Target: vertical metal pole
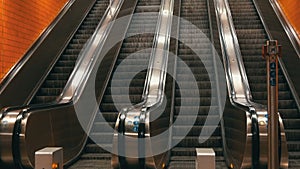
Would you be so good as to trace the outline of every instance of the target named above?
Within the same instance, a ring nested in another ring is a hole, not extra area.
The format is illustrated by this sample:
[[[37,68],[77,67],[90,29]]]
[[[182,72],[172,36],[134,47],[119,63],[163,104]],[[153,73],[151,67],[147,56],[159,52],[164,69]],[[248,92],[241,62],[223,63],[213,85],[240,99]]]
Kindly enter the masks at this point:
[[[281,55],[281,46],[279,46],[276,40],[269,40],[271,41],[267,41],[267,44],[263,46],[263,56],[266,60],[267,64],[267,77],[268,99],[268,169],[279,169],[279,140],[278,125],[279,121],[278,112],[278,59]]]

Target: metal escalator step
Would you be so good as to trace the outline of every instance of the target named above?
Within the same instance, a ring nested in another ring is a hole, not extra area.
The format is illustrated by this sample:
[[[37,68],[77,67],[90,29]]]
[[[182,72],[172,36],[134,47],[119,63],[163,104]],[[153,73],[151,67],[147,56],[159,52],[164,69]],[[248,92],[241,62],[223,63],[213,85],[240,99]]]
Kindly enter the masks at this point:
[[[161,6],[157,5],[152,5],[150,6],[140,6],[136,8],[135,13],[151,12],[157,12],[158,14],[159,10],[159,7]]]
[[[81,49],[75,49],[69,48],[65,50],[66,55],[67,54],[72,54],[70,55],[74,54],[78,54],[77,55],[80,53]]]
[[[87,144],[84,151],[88,153],[108,153],[105,149],[111,149],[112,149],[112,145],[110,144],[105,145],[105,144],[98,145],[96,144]],[[106,148],[104,149],[102,148]]]
[[[292,97],[290,92],[288,92],[284,90],[285,91],[279,91],[278,96],[280,100],[284,100],[289,99]],[[260,98],[267,99],[267,93],[264,91],[260,91],[262,92],[253,92],[251,93],[254,98]]]
[[[195,137],[199,136],[201,131],[202,131],[203,127],[204,126],[194,126],[191,128],[190,126],[182,125],[177,125],[179,126],[174,126],[173,129],[173,135],[179,136],[183,136],[183,133],[187,133],[185,132],[188,131],[190,132],[186,135],[189,136],[197,136]],[[209,128],[212,130],[214,130],[214,134],[213,132],[212,136],[216,136],[221,134],[220,131],[221,133],[220,128],[220,126],[217,126],[217,129],[216,126],[205,126],[207,130]]]
[[[216,125],[215,123],[220,121],[220,116],[215,114],[217,114],[217,112],[214,113],[214,114],[207,116],[207,114],[205,115],[198,115],[197,117],[190,115],[175,115],[174,117],[177,121],[177,125],[181,126],[184,125],[190,125],[192,121],[196,122],[194,124],[195,126],[200,125],[202,125],[201,126],[205,124],[206,125]]]
[[[286,119],[291,118],[297,118],[299,116],[298,111],[297,109],[285,108],[281,108],[283,109],[278,109],[278,110],[280,113],[281,117]]]
[[[61,57],[62,59],[62,60],[66,61],[67,60],[72,61],[76,61],[77,60],[77,56],[73,54],[66,54],[66,53]]]
[[[196,167],[196,161],[195,163],[196,156],[174,156],[173,158],[172,156],[170,163],[169,168],[176,169],[188,168],[195,169]],[[216,169],[228,169],[227,165],[226,165],[224,157],[220,156],[216,156],[215,158],[216,164]]]
[[[60,88],[64,87],[65,84],[64,81],[52,80],[46,80],[44,84],[46,84],[44,85],[52,88]]]
[[[197,137],[192,137],[188,136],[181,140],[181,137],[173,137],[173,139],[176,143],[177,142],[179,141],[179,145],[178,143],[177,147],[188,147],[190,148],[195,147],[199,148],[212,147],[217,147],[221,148],[222,146],[222,141],[221,137],[213,136],[211,137],[203,143],[199,143],[199,138]]]
[[[261,29],[264,27],[262,25],[256,24],[251,24],[253,25],[250,24],[249,26],[239,25],[235,26],[236,29]]]
[[[110,160],[111,158],[111,154],[109,153],[85,153],[87,154],[83,154],[81,157],[81,159],[94,159],[98,160],[99,159]]]
[[[77,162],[71,166],[67,168],[70,169],[101,169],[99,168],[104,169],[112,169],[111,164],[111,162],[109,158],[103,159],[95,159],[89,158],[91,159],[84,158],[82,159],[81,159]],[[93,155],[92,153],[91,156]]]
[[[254,85],[250,85],[250,88],[253,90],[255,90],[255,92],[260,92],[260,91],[264,92],[262,91],[266,92],[267,90],[267,84],[262,83],[258,83]],[[284,83],[279,83],[278,86],[279,92],[282,91],[287,91],[288,87],[288,85]]]
[[[182,74],[183,75],[178,75],[176,79],[178,80],[187,81],[191,81],[195,79],[195,78],[197,79],[199,79],[199,81],[208,81],[210,80],[208,75],[206,74],[201,74],[193,75],[196,77],[189,76]]]
[[[117,121],[114,121],[117,119],[119,112],[99,112],[101,113],[97,113],[95,121],[95,127],[98,126],[103,126],[104,121],[101,120],[100,116],[106,117],[105,118],[106,121],[104,122],[108,122],[112,124],[113,124]],[[93,131],[96,132],[96,130]],[[101,129],[100,127],[99,129]]]
[[[210,45],[212,45],[209,41],[208,43],[204,42],[200,42],[202,43],[194,44],[196,43],[191,43],[189,46],[185,45],[184,46],[181,42],[180,45],[180,49],[183,53],[184,52],[183,50],[195,49],[200,48],[205,48],[209,49],[213,47]],[[199,52],[196,50],[195,50],[195,51]]]
[[[211,93],[210,89],[212,88],[210,87],[216,84],[213,82],[209,83],[209,81],[202,81],[194,82],[188,81],[184,81],[179,83],[180,87],[180,90],[175,90],[182,93],[183,94],[193,94],[194,92],[195,88],[197,90],[198,88],[203,89],[208,89],[209,93]],[[182,76],[184,75],[182,72]],[[199,94],[202,96],[204,95]],[[194,90],[190,90],[193,89],[194,89]],[[201,90],[200,93],[202,92]],[[207,92],[206,90],[205,92]],[[180,94],[179,92],[178,94]]]
[[[101,107],[101,112],[119,112],[116,108],[116,106],[123,107],[125,107],[132,106],[127,103],[103,103],[99,106]]]
[[[293,141],[289,141],[288,139],[287,143],[289,152],[297,152],[295,151],[300,152],[300,141],[299,140]]]
[[[59,95],[62,91],[62,89],[60,88],[41,88],[40,91],[39,95],[40,94],[42,94],[37,96],[46,96],[44,97],[51,96],[51,97],[54,96]]]
[[[187,61],[194,61],[195,63],[195,60],[201,59],[201,62],[205,61],[203,62],[207,61],[205,60],[210,61],[212,60],[212,56],[211,53],[206,54],[202,54],[199,56],[195,56],[195,54],[194,53],[188,54],[180,53],[180,55],[178,57],[182,60],[186,62]],[[200,43],[198,42],[191,42],[194,43]],[[207,62],[209,63],[211,62]]]
[[[292,159],[300,159],[300,153],[298,150],[297,152],[295,151],[296,152],[292,151],[290,152],[289,153],[289,157]],[[299,161],[298,160],[298,162],[299,162]]]
[[[114,117],[117,118],[118,112],[116,111],[114,112],[104,112],[105,114],[101,116],[104,116],[105,117],[105,121],[102,120],[102,117],[100,121],[100,115],[97,115],[95,121],[93,125],[92,131],[95,132],[110,132],[112,128],[113,130],[115,126],[115,119],[111,120],[113,118],[113,115],[115,115]],[[109,125],[111,128],[106,127],[106,125]],[[102,113],[101,111],[100,113]],[[111,119],[109,119],[110,117]],[[109,121],[110,120],[112,121]],[[105,129],[107,130],[104,130]]]
[[[195,169],[195,162],[194,160],[190,161],[179,161],[175,160],[177,161],[171,161],[169,165],[168,169],[183,169],[181,168],[188,169]]]
[[[141,48],[148,47],[152,47],[153,43],[150,42],[146,43],[139,43],[129,42],[125,42],[121,45],[125,48],[139,48],[143,47]]]
[[[139,72],[142,73],[144,73],[140,71],[146,71],[148,67],[147,62],[148,61],[140,60],[129,60],[131,61],[126,60],[126,65],[124,65],[118,66],[118,72],[128,72],[138,74]],[[118,65],[122,63],[123,62],[116,64]]]
[[[175,111],[178,115],[178,112],[182,113],[184,115],[191,115],[190,111],[191,112],[193,112],[193,113],[198,111],[198,115],[207,115],[210,110],[213,112],[217,112],[219,108],[217,107],[219,106],[215,106],[213,105],[209,106],[201,105],[200,107],[198,106],[175,106]]]
[[[181,103],[181,105],[189,106],[198,105],[200,104],[201,106],[204,105],[208,106],[211,105],[211,101],[213,103],[217,103],[217,99],[214,97],[207,97],[201,96],[199,100],[199,98],[196,98],[192,96],[191,97],[177,98],[179,97],[175,98],[175,102],[177,103]],[[176,103],[175,105],[177,105]]]
[[[252,86],[255,86],[255,83],[263,83],[267,84],[266,83],[267,78],[266,75],[253,75],[249,74],[247,77],[249,81],[249,83],[251,86],[253,82],[254,85]],[[278,78],[279,83],[285,82],[285,81],[284,77],[279,75]]]
[[[93,139],[93,141],[97,144],[111,144],[113,140],[113,134],[115,133],[110,133],[98,132],[100,133],[96,132],[91,132],[90,135]]]
[[[56,98],[56,96],[36,96],[33,100],[33,102],[41,103],[45,102],[49,102],[49,103],[55,100]]]
[[[75,65],[75,61],[69,60],[63,60],[63,59],[57,62],[58,67],[59,66],[64,67],[74,67]]]
[[[285,129],[300,129],[300,124],[299,126],[300,122],[300,119],[283,119],[283,124],[284,122]]]
[[[300,139],[300,130],[298,129],[285,129],[285,133],[288,140],[291,141],[299,141]]]
[[[52,72],[55,73],[71,73],[73,69],[73,67],[64,67],[66,66],[62,67],[57,66],[53,68]]]
[[[113,99],[122,101],[123,100],[127,100],[128,96],[129,95],[122,95],[124,96],[120,95],[114,96],[112,97],[111,95],[107,96],[109,95],[105,95],[103,98],[103,101],[107,103],[114,103],[114,100]],[[132,95],[132,93],[129,97],[130,101],[135,103],[139,103],[137,102],[141,101],[141,97],[140,93],[139,95]]]
[[[294,107],[296,106],[294,100],[280,100],[278,103],[278,108],[281,109],[285,108],[286,107]],[[265,100],[259,100],[257,99],[256,101],[262,104],[267,105],[267,103],[268,103],[266,99],[268,98],[263,99]]]
[[[122,48],[120,52],[125,53],[129,53],[129,54],[137,52],[144,49],[148,49],[149,50],[145,50],[143,53],[145,54],[149,52],[149,56],[151,51],[152,46],[151,44],[151,46],[142,48]]]
[[[117,79],[131,79],[131,77],[134,77],[138,79],[144,79],[146,77],[146,73],[140,72],[142,73],[134,72],[119,72],[113,75],[113,77]]]
[[[70,77],[66,74],[64,73],[51,73],[48,77],[47,79],[50,80],[66,80]]]
[[[84,44],[80,44],[76,43],[78,44],[74,43],[76,44],[71,43],[70,45],[69,43],[69,49],[81,49],[82,48]],[[89,30],[91,31],[93,30]],[[90,32],[92,33],[94,32]],[[79,32],[80,32],[80,31],[79,30]]]
[[[171,152],[173,156],[174,156],[176,157],[171,157],[171,159],[175,160],[175,159],[186,156],[186,158],[192,158],[196,156],[196,148],[192,147],[194,148],[189,147],[185,148],[187,147],[182,148],[184,147],[177,147],[173,148]],[[214,148],[213,148],[215,152],[215,155],[218,156],[223,156],[223,152],[222,148],[216,148],[218,147]],[[222,160],[223,160],[222,157],[217,157],[220,158]],[[188,157],[189,156],[191,157]]]

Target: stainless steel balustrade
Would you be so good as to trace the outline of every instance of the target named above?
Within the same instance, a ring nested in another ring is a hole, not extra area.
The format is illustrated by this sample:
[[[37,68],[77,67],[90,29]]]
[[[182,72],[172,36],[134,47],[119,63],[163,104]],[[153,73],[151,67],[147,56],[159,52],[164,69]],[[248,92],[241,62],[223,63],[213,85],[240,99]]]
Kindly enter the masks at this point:
[[[172,122],[173,116],[172,114],[168,114],[166,119],[161,121],[156,125],[151,124],[153,119],[158,114],[165,111],[159,107],[163,104],[164,96],[169,51],[169,47],[174,3],[174,0],[162,0],[161,5],[154,43],[152,49],[147,74],[141,103],[128,108],[124,108],[119,114],[116,124],[113,145],[114,152],[130,154],[135,151],[140,158],[135,157],[124,157],[113,155],[112,162],[113,167],[117,168],[121,165],[127,165],[122,167],[134,168],[135,167],[144,167],[156,169],[164,168],[167,164],[169,160],[169,152],[165,152],[160,154],[153,154],[152,150],[165,149],[169,149],[171,138],[171,133],[168,133],[166,137],[162,140],[154,140],[150,138],[154,135],[158,135],[161,130],[169,128]],[[138,124],[138,132],[127,122],[137,120]],[[138,141],[138,137],[146,140],[144,141]],[[126,149],[125,145],[132,148]],[[130,153],[126,153],[126,151],[131,151]],[[149,155],[146,158],[145,155]]]
[[[113,0],[115,1],[110,1],[110,5],[106,11],[103,18],[98,25],[93,35],[86,45],[86,49],[80,53],[78,62],[75,67],[66,85],[59,98],[57,99],[59,103],[67,103],[71,101],[76,102],[76,101],[82,92],[84,84],[86,84],[88,79],[87,77],[91,76],[92,68],[96,65],[100,53],[103,47],[108,35],[110,30],[113,25],[112,22],[116,17],[119,12],[124,0]]]
[[[267,142],[267,127],[266,118],[267,110],[266,106],[253,102],[251,93],[240,51],[236,33],[234,28],[230,10],[227,1],[215,0],[215,8],[218,24],[223,57],[230,102],[236,107],[244,111],[244,113],[232,111],[233,112],[224,112],[224,123],[230,124],[229,126],[225,125],[225,132],[223,132],[225,141],[224,149],[227,159],[227,163],[235,168],[246,168],[257,167],[260,165],[266,165],[267,161],[267,152],[266,148]],[[287,168],[287,149],[286,140],[283,128],[282,122],[280,119],[281,133],[281,168]],[[243,145],[235,146],[236,142],[232,139],[244,140]],[[240,133],[239,135],[233,134],[234,131]],[[240,136],[236,139],[233,135]],[[253,145],[256,141],[257,145]]]
[[[123,4],[124,0],[114,0],[107,9],[101,21],[98,25],[95,32],[81,53],[80,58],[66,86],[57,103],[53,104],[7,108],[8,111],[1,114],[0,140],[1,144],[0,152],[1,162],[9,166],[14,166],[19,168],[28,167],[33,167],[34,163],[34,152],[46,146],[59,146],[64,147],[64,164],[70,163],[72,161],[81,153],[87,139],[87,135],[78,121],[75,111],[74,106],[81,98],[90,77],[92,73],[95,73],[95,65],[100,59],[99,57],[105,41],[113,25],[114,24],[108,24],[113,21],[117,16]],[[96,111],[90,111],[86,114],[92,121]],[[128,4],[126,8],[130,8]]]

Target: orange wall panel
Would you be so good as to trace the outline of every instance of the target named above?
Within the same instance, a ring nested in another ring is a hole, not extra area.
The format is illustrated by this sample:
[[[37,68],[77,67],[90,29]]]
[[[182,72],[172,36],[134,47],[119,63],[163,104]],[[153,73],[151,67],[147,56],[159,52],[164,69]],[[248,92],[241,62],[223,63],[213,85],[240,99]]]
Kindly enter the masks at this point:
[[[11,68],[25,53],[39,36],[42,32],[53,20],[68,0],[6,0],[0,0],[0,81]]]
[[[299,38],[300,38],[300,9],[299,11],[300,1],[298,0],[278,0],[279,3],[281,7],[282,8],[285,15],[289,21],[296,31]]]

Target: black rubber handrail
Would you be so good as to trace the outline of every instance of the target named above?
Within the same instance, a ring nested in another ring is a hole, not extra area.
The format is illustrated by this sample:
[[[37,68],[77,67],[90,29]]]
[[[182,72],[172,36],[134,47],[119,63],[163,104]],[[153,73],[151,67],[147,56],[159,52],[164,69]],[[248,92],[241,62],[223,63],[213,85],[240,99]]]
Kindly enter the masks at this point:
[[[259,168],[260,150],[259,145],[260,147],[259,141],[260,143],[259,134],[259,130],[258,121],[255,110],[250,110],[252,126],[251,125],[252,139],[252,168],[255,169]]]

